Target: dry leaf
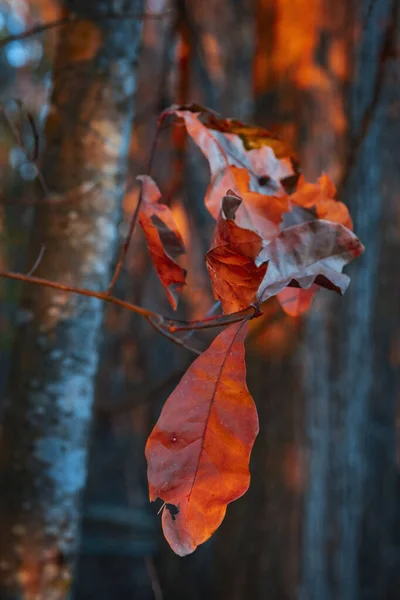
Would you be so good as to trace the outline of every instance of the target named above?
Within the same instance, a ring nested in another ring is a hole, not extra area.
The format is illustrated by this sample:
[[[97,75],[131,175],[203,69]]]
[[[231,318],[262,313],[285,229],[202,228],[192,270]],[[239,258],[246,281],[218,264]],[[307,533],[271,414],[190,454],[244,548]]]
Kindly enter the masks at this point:
[[[185,283],[186,271],[174,260],[184,252],[184,244],[170,209],[159,202],[161,194],[155,182],[148,175],[141,175],[136,178],[142,182],[142,200],[139,213],[139,222],[144,232],[152,261],[158,276],[166,290],[171,306],[176,309],[179,295]]]
[[[219,526],[225,515],[227,504],[242,496],[248,488],[250,480],[249,465],[250,453],[258,431],[258,421],[256,408],[245,382],[244,340],[247,332],[247,322],[240,322],[230,326],[217,336],[211,345],[190,367],[163,407],[160,417],[146,444],[150,500],[154,501],[159,497],[175,509],[163,511],[162,520],[164,534],[172,549],[181,556],[189,554],[210,537]]]

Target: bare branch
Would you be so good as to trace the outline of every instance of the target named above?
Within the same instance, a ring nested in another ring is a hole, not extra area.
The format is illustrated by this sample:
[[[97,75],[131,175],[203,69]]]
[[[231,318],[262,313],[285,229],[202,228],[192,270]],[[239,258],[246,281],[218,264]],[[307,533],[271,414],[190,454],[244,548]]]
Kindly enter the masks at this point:
[[[162,327],[156,322],[152,318],[147,318],[148,323],[156,330],[162,335],[170,340],[177,345],[186,349],[195,354],[199,355],[203,352],[186,343],[185,339],[179,338],[172,333]]]
[[[0,277],[46,287],[89,297],[95,298],[120,306],[145,317],[150,317],[162,321],[163,317],[152,311],[132,304],[119,299],[118,298],[109,296],[105,293],[63,284],[38,277],[11,272],[6,272],[0,271]]]
[[[14,99],[15,102],[19,110],[20,119],[24,116],[26,117],[31,129],[34,141],[34,147],[31,158],[29,156],[29,152],[25,144],[23,139],[21,122],[16,126],[10,118],[2,105],[0,105],[0,113],[4,118],[19,147],[23,150],[29,163],[30,162],[36,167],[36,175],[46,197],[50,197],[50,192],[46,182],[40,170],[36,164],[39,152],[39,136],[33,116],[29,112],[25,110],[22,101],[18,99]],[[1,47],[1,41],[0,43],[0,49]]]
[[[263,314],[258,307],[254,305],[250,305],[248,308],[229,314],[223,314],[199,320],[187,321],[165,318],[159,323],[162,328],[167,330],[171,333],[182,331],[189,331],[212,328],[219,327],[223,327],[248,319],[258,318]]]
[[[248,319],[259,318],[262,314],[258,307],[252,305],[245,309],[237,312],[226,315],[224,314],[199,320],[180,320],[167,317],[153,311],[125,301],[110,295],[106,292],[96,292],[96,291],[64,284],[38,277],[17,273],[4,271],[0,271],[0,277],[55,289],[88,297],[92,297],[126,309],[132,312],[139,314],[148,320],[152,319],[152,324],[170,334],[179,331],[187,331],[204,329],[227,326],[234,323]],[[183,339],[183,344],[176,342],[180,345],[186,344]]]

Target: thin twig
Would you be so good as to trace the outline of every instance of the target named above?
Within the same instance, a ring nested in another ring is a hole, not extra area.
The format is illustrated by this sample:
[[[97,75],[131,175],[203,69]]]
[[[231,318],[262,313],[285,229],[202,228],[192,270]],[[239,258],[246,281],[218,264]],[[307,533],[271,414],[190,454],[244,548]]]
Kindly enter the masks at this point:
[[[378,58],[378,67],[371,93],[371,98],[369,103],[365,108],[358,133],[356,133],[351,141],[351,145],[349,155],[346,162],[345,169],[340,182],[337,186],[337,197],[340,197],[356,165],[367,138],[374,123],[381,106],[381,102],[385,89],[385,77],[387,72],[386,65],[386,60],[396,55],[395,47],[396,31],[396,12],[399,3],[394,2],[392,14],[392,18],[388,20],[382,43],[380,54]],[[372,1],[367,12],[364,28],[365,30],[375,3]]]
[[[185,339],[175,337],[173,333],[171,333],[167,330],[162,327],[150,317],[146,319],[150,325],[162,335],[167,338],[175,344],[186,349],[195,354],[199,355],[203,352],[186,343]]]
[[[18,128],[14,124],[6,112],[6,111],[2,105],[0,105],[0,113],[4,118],[19,147],[23,150],[27,158],[27,161],[32,163],[36,169],[36,175],[46,197],[50,198],[50,191],[42,174],[36,163],[36,159],[29,160],[28,151],[25,146],[22,135]],[[34,149],[33,156],[35,156],[38,151],[39,145],[39,136],[32,116],[27,111],[24,111],[22,102],[18,99],[14,99],[19,109],[20,117],[24,112],[27,116],[34,138]]]
[[[141,187],[138,202],[130,222],[129,230],[122,248],[121,253],[116,266],[111,280],[105,294],[110,294],[120,274],[133,234],[138,218],[143,196],[142,189],[142,185]],[[158,119],[156,132],[153,140],[146,172],[147,175],[150,175],[155,155],[156,148],[161,129],[165,116],[163,113],[159,119]]]
[[[37,160],[39,153],[39,135],[34,118],[30,112],[26,110],[22,101],[18,98],[11,98],[16,104],[19,114],[19,120],[16,127],[8,116],[4,107],[0,105],[0,109],[19,146],[23,149],[27,157],[28,161],[33,162]],[[23,121],[24,117],[27,120],[33,137],[34,147],[31,153],[24,143],[23,126]]]
[[[71,13],[63,17],[50,22],[40,24],[18,34],[8,36],[0,41],[0,49],[10,43],[23,40],[51,29],[64,26],[83,19],[84,18],[72,13]],[[158,13],[128,14],[118,14],[112,13],[103,15],[93,16],[89,17],[91,21],[122,20],[162,19],[171,14],[170,10]]]
[[[46,245],[42,244],[37,258],[31,269],[28,271],[27,276],[32,276],[38,267],[41,261],[45,251],[45,246]]]
[[[11,272],[6,272],[0,271],[0,277],[46,287],[80,295],[96,298],[127,309],[132,312],[138,313],[144,317],[150,317],[163,320],[163,317],[152,311],[108,295],[104,293],[68,285],[29,275],[27,275]]]
[[[96,291],[64,284],[38,277],[17,273],[4,271],[0,271],[0,277],[55,289],[66,292],[94,298],[116,305],[138,314],[145,318],[150,318],[156,322],[159,327],[171,334],[178,331],[183,331],[205,329],[226,326],[246,319],[257,318],[262,314],[257,307],[251,306],[241,311],[226,315],[222,314],[215,317],[206,318],[202,320],[179,320],[164,316],[151,310],[119,299],[110,295],[106,292],[96,292]]]
[[[190,331],[204,329],[227,326],[247,319],[258,318],[263,314],[258,307],[252,305],[247,308],[230,314],[223,314],[199,320],[186,320],[188,321],[174,319],[164,318],[159,324],[163,329],[167,329],[171,333],[182,331]]]

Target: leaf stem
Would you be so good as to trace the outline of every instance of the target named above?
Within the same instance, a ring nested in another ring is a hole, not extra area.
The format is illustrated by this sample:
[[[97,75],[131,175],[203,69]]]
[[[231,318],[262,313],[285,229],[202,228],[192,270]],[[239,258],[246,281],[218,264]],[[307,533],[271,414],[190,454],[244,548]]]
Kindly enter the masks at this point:
[[[189,331],[226,326],[248,319],[257,318],[263,314],[259,309],[252,305],[251,305],[245,309],[229,314],[223,314],[199,320],[189,320],[185,321],[181,320],[164,318],[160,324],[161,328],[166,329],[171,333],[182,331]]]

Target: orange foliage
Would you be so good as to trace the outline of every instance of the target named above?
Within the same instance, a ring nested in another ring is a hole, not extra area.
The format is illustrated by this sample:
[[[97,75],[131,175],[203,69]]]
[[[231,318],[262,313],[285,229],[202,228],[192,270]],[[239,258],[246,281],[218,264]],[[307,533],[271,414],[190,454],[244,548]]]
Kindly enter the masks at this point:
[[[235,222],[235,213],[241,203],[241,199],[232,193],[224,197],[220,214],[210,249],[206,256],[206,262],[215,298],[220,299],[224,312],[229,313],[247,308],[254,298],[266,272],[267,264],[256,266],[255,260],[262,248],[262,238],[253,231],[239,227]]]
[[[252,447],[258,431],[258,422],[256,408],[245,382],[244,341],[247,331],[247,322],[232,325],[219,334],[210,347],[191,366],[165,404],[158,422],[151,434],[146,445],[150,499],[162,498],[167,504],[162,516],[163,531],[173,550],[183,556],[191,553],[211,536],[223,520],[227,504],[243,495],[248,488],[250,479],[248,464]]]
[[[184,250],[182,237],[178,230],[171,211],[167,206],[160,203],[161,193],[152,179],[148,176],[143,175],[138,177],[142,183],[142,200],[139,213],[139,222],[145,235],[154,267],[161,281],[167,292],[171,306],[176,309],[179,295],[185,283],[186,272],[175,260]]]
[[[245,383],[244,341],[247,330],[248,308],[252,305],[255,311],[252,316],[261,316],[260,305],[273,296],[277,297],[284,311],[292,315],[299,315],[309,307],[318,286],[343,294],[350,280],[342,271],[345,265],[359,256],[364,249],[360,241],[350,229],[352,224],[347,208],[335,199],[336,189],[330,178],[323,174],[314,185],[299,176],[296,158],[287,146],[264,129],[246,125],[230,119],[222,120],[198,106],[174,106],[163,113],[162,121],[173,115],[209,161],[211,176],[204,203],[217,222],[206,263],[215,297],[219,299],[224,313],[233,313],[238,322],[225,329],[191,366],[167,401],[146,445],[150,500],[164,499],[162,520],[164,533],[173,550],[181,556],[189,554],[210,537],[224,518],[227,504],[244,493],[249,483],[248,463],[250,453],[258,428],[255,407]],[[284,478],[289,487],[301,491],[305,478],[300,454],[291,449],[284,459]],[[273,351],[286,352],[296,326],[285,332],[286,317],[266,330],[274,345]],[[169,285],[162,279],[175,271],[176,263],[166,269],[158,254],[165,255],[169,238],[160,238],[155,252],[153,239],[148,235],[149,246],[158,275],[169,290]],[[141,178],[147,186],[144,190],[146,210],[154,211],[161,194],[149,176]],[[175,223],[167,225],[177,238]],[[205,325],[220,317],[210,317]]]

